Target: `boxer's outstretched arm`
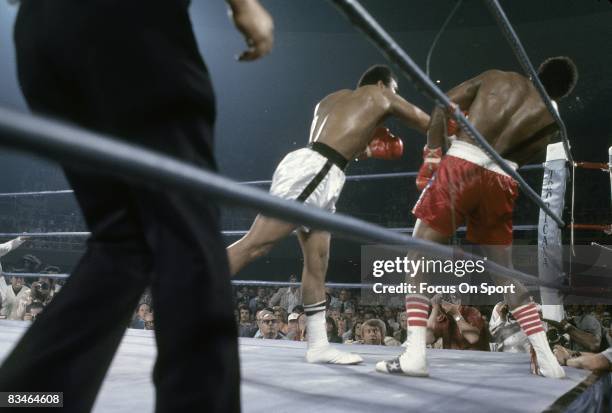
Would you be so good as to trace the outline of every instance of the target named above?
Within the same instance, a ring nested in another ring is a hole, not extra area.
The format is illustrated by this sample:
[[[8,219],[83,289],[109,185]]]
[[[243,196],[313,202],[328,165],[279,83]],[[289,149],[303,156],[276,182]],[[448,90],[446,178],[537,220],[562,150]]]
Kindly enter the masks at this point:
[[[483,77],[488,75],[491,71],[487,71],[480,75],[464,82],[447,92],[448,96],[452,102],[459,106],[460,110],[469,112],[470,107],[476,96],[480,87]],[[436,107],[433,111],[431,117],[431,122],[427,137],[427,144],[429,148],[434,148],[445,147],[448,135],[446,127],[449,117],[442,108]]]
[[[397,94],[391,93],[387,93],[387,96],[390,102],[390,110],[391,114],[397,117],[409,127],[425,134],[426,134],[430,121],[430,116],[418,107],[410,103]]]

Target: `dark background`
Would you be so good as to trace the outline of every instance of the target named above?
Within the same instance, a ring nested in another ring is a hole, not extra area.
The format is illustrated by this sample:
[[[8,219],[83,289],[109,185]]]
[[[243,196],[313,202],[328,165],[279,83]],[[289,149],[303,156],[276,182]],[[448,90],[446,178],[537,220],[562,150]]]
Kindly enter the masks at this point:
[[[275,166],[286,153],[306,144],[313,108],[320,98],[338,89],[353,87],[362,72],[371,65],[385,62],[385,58],[339,14],[330,2],[322,0],[263,0],[276,21],[276,43],[272,54],[261,61],[249,64],[234,62],[234,56],[242,50],[244,43],[227,18],[225,2],[221,0],[193,1],[191,12],[195,32],[213,78],[218,101],[217,144],[216,151],[222,174],[238,180],[257,180],[270,179]],[[575,160],[607,162],[607,149],[612,143],[612,45],[612,6],[608,1],[586,0],[501,1],[535,67],[548,56],[569,55],[577,64],[581,76],[574,94],[558,104],[567,127]],[[482,1],[464,0],[434,51],[431,63],[431,76],[445,90],[490,68],[522,71],[515,57]],[[434,37],[456,2],[452,0],[409,1],[391,0],[363,0],[363,4],[421,67],[425,67],[426,56]],[[338,211],[390,227],[413,226],[414,220],[409,212],[417,197],[413,179],[390,179],[347,184],[338,207]],[[0,198],[0,232],[27,231],[86,231],[72,196],[10,199]],[[63,175],[56,164],[2,148],[0,152],[0,192],[67,189]],[[579,170],[576,181],[576,223],[611,223],[609,178],[605,173]],[[11,34],[16,8],[0,0],[0,105],[27,111],[15,77],[15,62]],[[425,138],[395,122],[388,125],[404,139],[406,151],[401,161],[391,162],[370,161],[351,164],[347,173],[354,174],[413,171],[418,169]],[[238,278],[284,279],[301,268],[301,257],[296,241],[292,238],[278,246],[270,256],[246,268]],[[34,253],[50,264],[60,264],[63,270],[69,271],[84,247],[78,239],[58,239],[33,244],[7,257],[9,263],[27,252]],[[334,281],[358,281],[359,245],[334,240],[328,279]],[[224,207],[223,229],[232,230],[247,229],[254,215],[253,211]],[[399,75],[400,94],[429,112],[433,105],[417,91],[404,76]],[[537,224],[537,208],[520,198],[514,224]],[[580,233],[578,241],[609,242],[611,237],[593,233]],[[524,175],[538,193],[541,185],[541,172],[531,172]],[[518,243],[533,243],[538,237],[534,233],[516,233]],[[228,244],[237,238],[226,237]]]

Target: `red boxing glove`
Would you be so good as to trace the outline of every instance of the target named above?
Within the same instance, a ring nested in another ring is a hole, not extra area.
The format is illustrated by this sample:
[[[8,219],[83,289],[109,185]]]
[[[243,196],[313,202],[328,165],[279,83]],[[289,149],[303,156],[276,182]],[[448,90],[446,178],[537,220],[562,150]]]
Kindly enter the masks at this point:
[[[388,128],[379,127],[374,131],[373,138],[366,149],[366,156],[378,159],[389,160],[393,160],[400,159],[403,153],[403,144],[402,140],[391,133]]]
[[[442,149],[441,147],[433,149],[429,148],[426,144],[423,151],[423,163],[418,172],[416,180],[416,184],[419,191],[422,191],[428,183],[438,169],[442,156]]]
[[[449,136],[456,135],[459,131],[459,127],[455,119],[451,117],[451,118],[448,119],[447,124],[447,136]],[[468,113],[467,111],[463,111],[463,113],[466,118],[468,117]]]

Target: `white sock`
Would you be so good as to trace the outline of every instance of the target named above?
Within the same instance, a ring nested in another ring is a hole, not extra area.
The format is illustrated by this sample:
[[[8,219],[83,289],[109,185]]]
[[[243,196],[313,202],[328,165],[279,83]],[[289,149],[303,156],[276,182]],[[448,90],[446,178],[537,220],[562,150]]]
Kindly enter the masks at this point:
[[[414,353],[415,351],[424,353],[426,346],[426,334],[429,306],[429,299],[426,297],[418,295],[408,295],[406,299],[407,325],[407,352]]]
[[[306,326],[306,332],[307,338],[308,348],[318,348],[323,347],[329,345],[327,336],[326,319],[326,313],[324,310],[315,313],[311,315],[307,315]]]

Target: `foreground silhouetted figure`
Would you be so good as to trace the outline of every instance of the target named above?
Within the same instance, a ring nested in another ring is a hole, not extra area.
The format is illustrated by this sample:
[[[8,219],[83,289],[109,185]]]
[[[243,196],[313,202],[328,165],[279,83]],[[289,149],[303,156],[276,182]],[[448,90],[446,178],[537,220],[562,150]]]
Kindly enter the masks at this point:
[[[157,412],[235,412],[240,410],[238,347],[227,261],[218,223],[219,215],[215,201],[202,196],[187,196],[150,185],[132,183],[128,177],[111,177],[110,172],[65,164],[65,171],[92,234],[84,255],[64,287],[27,332],[0,368],[0,391],[55,391],[64,393],[64,411],[83,413],[91,410],[102,381],[140,297],[147,285],[152,285],[158,353],[153,375]],[[198,51],[188,13],[188,1],[93,0],[89,1],[56,0],[52,1],[24,0],[21,4],[15,28],[19,83],[32,111],[64,120],[166,153],[201,168],[217,170],[213,154],[213,130],[215,118],[215,100],[207,69]],[[240,58],[251,61],[267,53],[272,45],[272,19],[256,0],[228,0],[236,26],[243,32],[250,47]]]

